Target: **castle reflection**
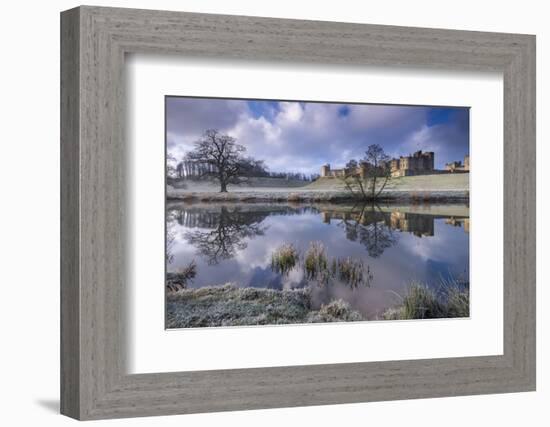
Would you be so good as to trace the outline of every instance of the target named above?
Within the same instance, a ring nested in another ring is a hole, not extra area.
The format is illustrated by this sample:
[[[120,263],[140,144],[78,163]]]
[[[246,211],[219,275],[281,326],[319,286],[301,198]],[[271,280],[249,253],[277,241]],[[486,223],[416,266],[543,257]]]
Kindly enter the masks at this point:
[[[390,221],[390,228],[405,232],[409,232],[419,237],[426,236],[434,236],[434,220],[433,216],[414,214],[395,211],[397,212],[391,212]]]
[[[266,219],[271,216],[288,216],[309,214],[313,218],[319,215],[323,223],[330,224],[334,222],[336,226],[343,229],[347,240],[357,242],[364,246],[371,257],[376,258],[382,255],[385,250],[397,244],[399,233],[409,233],[419,238],[435,236],[435,220],[444,220],[444,224],[454,227],[460,227],[468,234],[470,229],[470,221],[468,217],[408,212],[403,209],[388,207],[382,209],[376,205],[354,206],[331,205],[327,204],[301,206],[248,204],[244,205],[179,205],[167,208],[167,243],[166,247],[168,263],[172,260],[171,252],[172,240],[182,238],[191,244],[212,264],[217,264],[220,260],[233,258],[238,252],[246,248],[248,240],[264,234],[267,226]],[[182,227],[183,234],[176,235],[175,228],[176,224]]]
[[[382,223],[393,230],[410,233],[420,237],[434,236],[434,220],[442,217],[447,225],[463,228],[464,232],[469,233],[470,229],[470,218],[458,216],[449,216],[407,212],[399,210],[383,211],[372,207],[344,209],[337,207],[333,209],[323,206],[290,207],[285,205],[268,207],[249,205],[243,208],[228,208],[224,206],[215,206],[208,209],[191,207],[172,209],[167,210],[168,222],[175,221],[181,226],[189,228],[201,228],[212,229],[217,227],[229,218],[230,222],[245,223],[257,223],[261,222],[270,215],[299,215],[305,213],[319,213],[323,222],[329,224],[335,220],[348,222],[353,221],[365,226],[375,223]]]
[[[434,219],[444,218],[446,224],[457,227],[462,227],[466,233],[469,233],[470,227],[470,219],[466,217],[431,215],[416,213],[405,212],[394,210],[390,212],[376,211],[372,210],[367,214],[363,211],[354,211],[342,212],[331,210],[326,210],[321,212],[321,217],[323,222],[329,224],[334,220],[345,221],[343,222],[354,221],[362,225],[368,225],[375,222],[383,222],[387,227],[397,231],[411,233],[418,237],[427,237],[434,236]]]
[[[446,224],[458,227],[462,227],[466,233],[469,233],[470,229],[470,219],[468,218],[462,218],[450,217],[445,220]]]

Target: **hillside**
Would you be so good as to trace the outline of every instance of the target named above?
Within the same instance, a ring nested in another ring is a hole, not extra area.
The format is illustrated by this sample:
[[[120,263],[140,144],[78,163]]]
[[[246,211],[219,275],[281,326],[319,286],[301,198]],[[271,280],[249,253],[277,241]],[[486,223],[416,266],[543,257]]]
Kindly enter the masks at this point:
[[[469,187],[469,173],[460,173],[455,174],[442,174],[426,175],[391,178],[386,185],[385,190],[402,191],[468,191]],[[303,188],[303,190],[326,191],[345,191],[345,186],[339,178],[326,177],[320,178]]]
[[[336,178],[320,178],[311,183],[303,181],[272,178],[252,178],[245,184],[228,186],[228,193],[219,193],[220,186],[214,181],[195,181],[183,180],[167,187],[167,198],[171,200],[179,200],[211,202],[340,202],[352,199],[357,196],[347,191],[342,181]],[[437,174],[432,175],[392,178],[388,183],[378,200],[397,202],[463,202],[469,199],[469,174]]]
[[[280,191],[285,191],[289,189],[300,188],[304,189],[311,182],[299,180],[289,180],[282,178],[260,177],[256,177],[247,179],[247,182],[238,185],[228,184],[228,191],[233,192],[254,191],[259,189],[263,190]],[[169,184],[169,188],[171,187],[175,190],[186,192],[218,192],[220,188],[216,180],[197,180],[185,179]]]

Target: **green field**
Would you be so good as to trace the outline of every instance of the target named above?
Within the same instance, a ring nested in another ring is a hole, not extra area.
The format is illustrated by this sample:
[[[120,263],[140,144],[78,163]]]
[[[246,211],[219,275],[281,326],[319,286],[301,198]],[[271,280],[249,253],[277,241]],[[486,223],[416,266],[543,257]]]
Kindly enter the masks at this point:
[[[177,200],[211,202],[340,202],[356,198],[360,194],[356,191],[354,195],[348,191],[342,181],[337,178],[320,178],[313,182],[309,183],[305,181],[290,181],[282,179],[264,178],[251,178],[245,183],[238,185],[228,185],[228,192],[220,193],[218,184],[212,180],[193,181],[189,180],[180,181],[168,186],[167,191],[167,200]],[[449,202],[464,202],[469,200],[469,173],[462,174],[440,174],[392,178],[388,182],[378,200],[383,201],[424,203]]]
[[[443,174],[425,175],[391,178],[386,185],[385,190],[406,191],[467,191],[469,188],[469,173],[458,173],[454,174]],[[336,191],[345,191],[345,186],[341,180],[337,178],[319,178],[319,179],[303,188],[303,190]]]
[[[245,183],[238,185],[228,185],[229,192],[291,191],[321,191],[325,192],[336,191],[346,191],[345,186],[339,178],[320,178],[313,182],[290,180],[275,178],[251,178]],[[391,178],[386,185],[385,190],[394,191],[469,191],[469,173],[443,174],[426,175]],[[169,191],[182,192],[219,192],[219,186],[214,180],[184,180],[179,183],[169,186]]]

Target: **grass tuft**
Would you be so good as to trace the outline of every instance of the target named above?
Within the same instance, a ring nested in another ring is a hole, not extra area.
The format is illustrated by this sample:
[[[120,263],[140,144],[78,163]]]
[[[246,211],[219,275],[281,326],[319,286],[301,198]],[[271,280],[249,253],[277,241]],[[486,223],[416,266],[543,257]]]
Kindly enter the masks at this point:
[[[197,266],[195,260],[192,260],[188,265],[179,272],[171,273],[167,273],[166,278],[166,286],[169,291],[175,292],[179,290],[187,288],[189,284],[193,281],[197,274]]]
[[[408,287],[407,291],[400,304],[387,310],[383,313],[382,317],[387,320],[423,319],[438,318],[446,318],[469,317],[469,291],[468,286],[462,286],[455,283],[444,283],[439,293],[425,285],[420,283],[413,283]]]
[[[299,254],[297,249],[291,244],[286,243],[282,245],[274,251],[271,257],[271,270],[279,274],[286,274],[295,267],[299,259]]]
[[[302,267],[308,280],[317,282],[320,285],[328,285],[334,279],[338,280],[352,288],[356,288],[360,286],[370,286],[373,276],[369,266],[365,266],[362,260],[350,257],[342,258],[329,258],[324,245],[320,242],[310,242],[310,245],[303,257]],[[284,275],[297,266],[299,261],[302,257],[294,245],[285,243],[274,251],[271,257],[271,268],[275,273]]]
[[[370,286],[373,276],[369,266],[365,266],[362,260],[349,257],[344,258],[335,258],[332,262],[331,272],[333,276],[338,278],[341,281],[347,284],[352,288],[356,288],[362,285],[366,286]]]
[[[364,320],[360,313],[352,309],[349,303],[346,302],[341,299],[334,300],[327,304],[322,306],[318,311],[311,312],[308,317],[308,323],[324,322],[347,321],[359,321]]]
[[[469,290],[462,290],[457,287],[453,287],[449,289],[447,297],[447,311],[448,317],[469,317]]]
[[[324,282],[328,277],[327,273],[328,271],[328,259],[325,247],[322,242],[310,242],[309,248],[306,252],[304,262],[306,274],[309,280],[315,279]]]

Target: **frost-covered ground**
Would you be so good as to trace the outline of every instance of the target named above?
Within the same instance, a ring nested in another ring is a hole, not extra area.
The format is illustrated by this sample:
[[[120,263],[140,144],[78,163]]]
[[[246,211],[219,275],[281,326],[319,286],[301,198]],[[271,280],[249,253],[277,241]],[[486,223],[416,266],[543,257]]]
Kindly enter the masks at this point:
[[[167,198],[171,200],[218,202],[336,202],[350,200],[353,196],[346,190],[342,181],[336,178],[321,178],[311,183],[300,181],[288,181],[281,179],[254,179],[246,184],[236,185],[229,185],[227,193],[220,193],[218,185],[212,181],[196,181],[182,182],[175,186],[169,185],[167,189]],[[433,202],[437,201],[454,202],[468,201],[469,195],[469,173],[462,174],[442,174],[393,178],[389,180],[379,200],[415,202]]]
[[[365,320],[360,313],[352,309],[348,303],[340,299],[332,301],[316,310],[312,308],[309,288],[286,290],[277,290],[261,288],[240,288],[231,284],[227,284],[219,287],[214,286],[195,289],[183,289],[176,292],[168,292],[166,308],[167,312],[166,327],[170,329],[179,328],[202,327],[315,323],[360,321]],[[439,318],[456,318],[469,316],[469,284],[461,286],[454,284],[449,285],[444,295],[437,295],[434,290],[418,283],[413,283],[409,287],[407,294],[402,297],[400,303],[384,312],[380,319],[395,320]]]
[[[312,309],[309,289],[278,290],[258,288],[239,288],[230,284],[217,287],[206,287],[195,289],[183,289],[178,292],[167,292],[167,328],[175,328],[283,324],[331,322],[364,320],[360,313],[351,309],[348,303],[341,300],[334,300],[316,310]]]
[[[417,192],[428,191],[432,192],[449,191],[468,191],[469,187],[469,173],[456,173],[454,174],[441,174],[427,175],[411,176],[395,178],[391,178],[386,185],[385,190],[392,191],[406,191]],[[309,190],[331,190],[336,191],[346,189],[343,183],[340,179],[334,178],[321,178],[306,187]]]

